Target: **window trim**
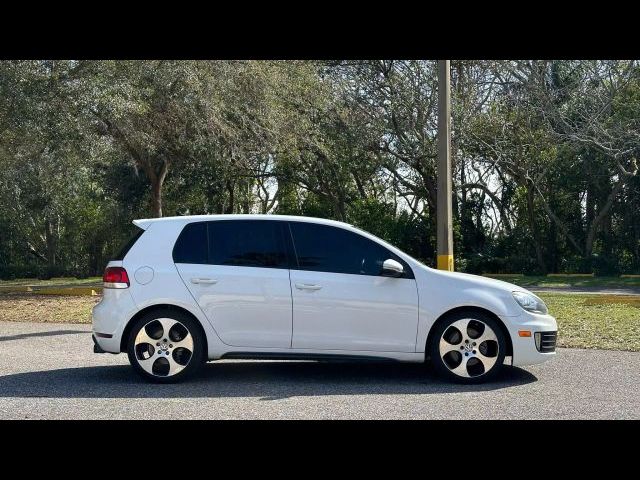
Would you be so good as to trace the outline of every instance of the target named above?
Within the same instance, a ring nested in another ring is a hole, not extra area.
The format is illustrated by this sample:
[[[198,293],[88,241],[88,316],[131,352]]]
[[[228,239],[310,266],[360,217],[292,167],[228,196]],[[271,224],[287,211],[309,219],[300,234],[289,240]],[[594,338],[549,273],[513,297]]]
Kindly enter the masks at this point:
[[[292,263],[291,269],[295,270],[326,273],[363,276],[374,277],[396,278],[409,279],[416,279],[412,267],[403,258],[391,251],[384,245],[363,235],[358,232],[337,226],[313,222],[295,221],[285,221],[288,225],[295,259],[295,264]],[[404,271],[403,275],[399,277],[386,277],[380,273],[375,275],[359,273],[336,272],[321,270],[316,270],[300,267],[300,263],[295,244],[295,240],[291,226],[292,223],[301,224],[309,224],[347,232],[357,236],[367,241],[375,244],[386,251],[391,259],[398,261],[403,265]]]

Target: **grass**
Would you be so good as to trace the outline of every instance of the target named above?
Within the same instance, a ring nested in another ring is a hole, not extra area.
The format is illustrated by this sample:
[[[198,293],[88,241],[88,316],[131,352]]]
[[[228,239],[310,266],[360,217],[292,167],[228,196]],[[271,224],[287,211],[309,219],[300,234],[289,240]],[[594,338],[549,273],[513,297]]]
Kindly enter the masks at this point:
[[[0,287],[7,286],[47,286],[70,285],[78,286],[99,284],[103,281],[101,277],[92,277],[80,279],[73,277],[61,277],[57,278],[53,278],[46,280],[41,280],[32,278],[8,280],[0,280]]]
[[[593,287],[616,288],[629,288],[640,287],[640,278],[601,277],[591,277],[555,276],[552,277],[542,276],[499,275],[494,278],[518,285],[524,287],[554,287],[558,288],[569,287]],[[487,277],[491,277],[491,274],[486,274]]]
[[[587,348],[640,351],[640,296],[610,295],[576,295],[560,293],[540,293],[539,295],[547,304],[550,314],[556,317],[559,330],[558,345],[564,347]]]

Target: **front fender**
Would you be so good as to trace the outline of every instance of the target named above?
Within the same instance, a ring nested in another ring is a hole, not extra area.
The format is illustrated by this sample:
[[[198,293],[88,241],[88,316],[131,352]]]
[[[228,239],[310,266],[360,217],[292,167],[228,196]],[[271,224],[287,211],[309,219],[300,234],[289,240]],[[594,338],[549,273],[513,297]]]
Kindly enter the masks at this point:
[[[502,318],[509,317],[516,317],[522,313],[520,308],[514,299],[510,290],[502,288],[495,288],[489,285],[479,285],[472,282],[444,276],[432,276],[427,273],[422,272],[417,278],[419,287],[419,320],[416,341],[416,352],[424,352],[428,335],[435,322],[442,316],[454,309],[463,307],[480,308],[488,311]]]

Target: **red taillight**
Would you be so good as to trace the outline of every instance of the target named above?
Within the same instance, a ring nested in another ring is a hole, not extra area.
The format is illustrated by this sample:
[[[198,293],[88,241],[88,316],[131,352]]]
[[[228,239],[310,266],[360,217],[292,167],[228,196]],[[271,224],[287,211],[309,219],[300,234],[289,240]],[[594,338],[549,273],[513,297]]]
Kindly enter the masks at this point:
[[[103,284],[104,288],[128,288],[130,284],[127,272],[123,267],[107,267],[104,273],[103,278]]]

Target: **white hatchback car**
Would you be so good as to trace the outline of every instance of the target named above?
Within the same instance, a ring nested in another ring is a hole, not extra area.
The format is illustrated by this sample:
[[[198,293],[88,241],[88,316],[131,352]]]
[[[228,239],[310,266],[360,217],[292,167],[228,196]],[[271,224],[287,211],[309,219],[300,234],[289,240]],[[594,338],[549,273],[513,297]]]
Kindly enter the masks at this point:
[[[431,360],[437,372],[450,379],[466,383],[480,382],[496,376],[508,356],[514,366],[542,363],[555,355],[557,326],[542,300],[525,289],[505,282],[472,275],[434,270],[371,234],[344,223],[316,218],[269,215],[211,215],[139,220],[133,222],[141,230],[105,270],[103,299],[93,309],[94,352],[127,353],[134,369],[147,379],[162,382],[174,381],[194,373],[205,361],[222,359],[382,359],[411,362]]]

